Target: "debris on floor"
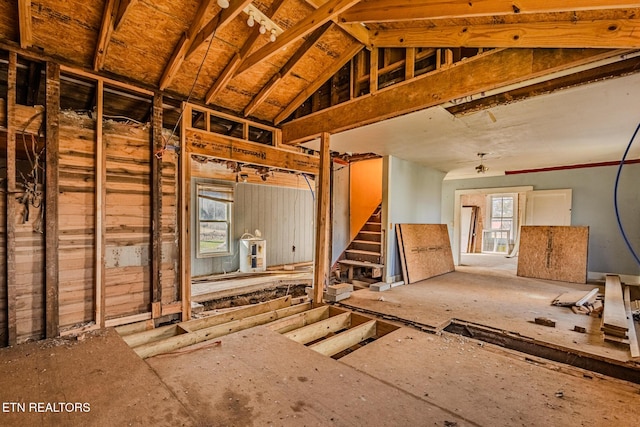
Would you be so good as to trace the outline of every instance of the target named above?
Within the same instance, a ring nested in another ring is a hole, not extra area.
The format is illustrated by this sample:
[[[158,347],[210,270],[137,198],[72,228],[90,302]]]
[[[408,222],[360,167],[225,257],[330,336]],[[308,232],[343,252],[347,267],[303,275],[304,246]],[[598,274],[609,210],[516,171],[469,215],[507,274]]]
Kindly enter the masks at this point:
[[[550,327],[555,327],[556,325],[556,320],[547,318],[548,317],[536,317],[535,319],[535,323],[538,324]]]
[[[337,302],[349,298],[353,289],[353,285],[348,283],[343,283],[339,284],[333,285],[328,286],[326,291],[323,296],[324,300],[331,302]]]

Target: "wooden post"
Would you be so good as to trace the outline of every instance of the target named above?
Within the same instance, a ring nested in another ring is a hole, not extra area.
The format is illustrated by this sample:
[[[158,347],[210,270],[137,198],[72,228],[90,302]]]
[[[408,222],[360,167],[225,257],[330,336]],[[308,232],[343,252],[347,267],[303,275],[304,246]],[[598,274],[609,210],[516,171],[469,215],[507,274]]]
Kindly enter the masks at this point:
[[[95,198],[95,229],[94,233],[95,241],[95,320],[97,326],[105,327],[105,253],[106,214],[105,210],[106,204],[106,143],[103,137],[103,115],[104,85],[103,81],[98,80],[96,90],[96,147]]]
[[[405,58],[405,80],[409,80],[415,77],[415,58],[416,48],[407,48]]]
[[[370,80],[370,93],[375,94],[378,90],[378,80],[379,72],[378,74],[379,52],[379,48],[371,48],[370,61],[370,70],[369,74]]]
[[[162,129],[163,111],[162,107],[163,99],[161,94],[156,94],[153,100],[152,123],[151,160],[151,207],[152,213],[151,240],[152,244],[151,265],[151,285],[152,307],[155,305],[161,305],[162,299],[161,270],[162,232],[161,216],[162,206],[162,149],[164,145],[162,138]],[[161,310],[152,310],[153,314],[161,315]]]
[[[45,119],[46,125],[45,135],[46,139],[45,204],[41,209],[45,209],[45,306],[45,324],[46,338],[51,338],[59,336],[59,261],[58,248],[59,244],[58,231],[59,165],[59,122],[60,100],[60,67],[57,63],[47,62],[46,67],[46,115]]]
[[[329,231],[331,226],[329,217],[330,195],[330,170],[331,166],[330,147],[330,137],[329,133],[324,132],[321,134],[320,161],[320,165],[318,178],[316,209],[316,235],[315,254],[314,277],[314,306],[318,306],[322,304],[322,298],[325,285],[328,285],[330,271],[330,254],[328,241]]]
[[[180,190],[179,210],[180,214],[180,237],[179,242],[180,264],[180,276],[182,311],[182,321],[190,320],[191,315],[191,261],[190,214],[190,196],[191,187],[190,183],[191,175],[191,158],[186,148],[186,129],[189,125],[189,120],[191,120],[191,109],[187,103],[183,103],[183,113],[181,127],[181,138],[179,162]]]
[[[7,208],[6,217],[6,267],[7,303],[8,345],[15,345],[17,341],[16,302],[16,260],[15,256],[16,244],[15,236],[16,232],[16,216],[17,212],[16,187],[16,129],[15,118],[17,67],[17,54],[9,51],[8,76],[7,83],[8,87],[7,93],[7,185],[6,204]]]

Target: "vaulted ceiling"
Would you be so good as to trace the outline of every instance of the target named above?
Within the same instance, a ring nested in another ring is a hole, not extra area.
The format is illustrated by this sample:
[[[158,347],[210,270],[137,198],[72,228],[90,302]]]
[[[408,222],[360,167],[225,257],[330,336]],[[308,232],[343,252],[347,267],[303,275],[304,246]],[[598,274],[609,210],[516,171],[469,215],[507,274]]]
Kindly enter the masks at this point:
[[[640,1],[620,0],[311,0],[230,0],[228,8],[221,8],[216,0],[9,0],[0,2],[0,47],[24,49],[66,64],[198,102],[268,123],[286,123],[286,119],[311,93],[363,49],[388,48],[493,48],[493,53],[459,62],[467,65],[441,71],[438,77],[424,76],[420,87],[406,82],[388,90],[410,99],[401,88],[417,93],[421,99],[390,113],[384,103],[395,102],[393,95],[368,94],[369,100],[354,100],[330,115],[316,114],[316,121],[294,121],[296,130],[284,128],[291,141],[298,141],[313,136],[319,126],[330,132],[337,132],[430,107],[509,84],[519,83],[563,69],[624,54],[640,48]],[[359,116],[344,113],[355,109],[370,112]],[[268,28],[264,35],[259,31],[262,19]],[[252,28],[247,23],[250,14],[257,20]]]

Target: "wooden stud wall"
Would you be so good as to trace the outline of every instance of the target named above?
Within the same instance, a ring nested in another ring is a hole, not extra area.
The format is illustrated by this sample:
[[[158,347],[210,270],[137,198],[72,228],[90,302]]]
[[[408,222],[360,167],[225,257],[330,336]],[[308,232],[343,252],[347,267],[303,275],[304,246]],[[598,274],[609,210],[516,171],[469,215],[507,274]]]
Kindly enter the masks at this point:
[[[0,265],[0,346],[102,326],[120,324],[151,317],[151,295],[154,288],[160,315],[181,313],[178,255],[177,153],[164,149],[164,144],[176,145],[177,138],[161,128],[162,116],[155,117],[156,127],[103,120],[102,100],[105,82],[96,77],[96,113],[92,117],[68,111],[59,111],[59,66],[47,63],[48,112],[41,108],[16,105],[15,90],[17,55],[11,52],[8,98],[1,103],[9,108],[0,118],[7,126],[0,127],[0,138],[9,142],[1,162],[8,165],[8,189],[0,201],[0,250],[6,261]],[[24,192],[19,172],[31,168],[21,149],[24,137],[29,146],[34,137],[42,147],[46,140],[35,135],[45,119],[48,126],[46,159],[50,168],[40,178],[46,185],[47,216],[40,217],[40,207],[29,205],[29,220],[25,220],[26,206],[17,200]],[[158,248],[151,248],[152,237],[158,237]],[[162,109],[161,101],[157,101],[156,112]],[[152,210],[152,196],[158,198]],[[153,175],[151,158],[156,160]],[[152,220],[158,225],[152,230]],[[24,125],[35,116],[29,126]]]

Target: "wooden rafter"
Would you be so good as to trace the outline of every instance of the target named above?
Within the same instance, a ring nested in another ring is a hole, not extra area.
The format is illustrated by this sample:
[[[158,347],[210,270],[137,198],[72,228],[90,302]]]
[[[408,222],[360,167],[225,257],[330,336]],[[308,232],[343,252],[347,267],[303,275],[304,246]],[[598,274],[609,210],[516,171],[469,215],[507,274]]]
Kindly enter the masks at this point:
[[[336,73],[359,52],[363,49],[363,45],[357,44],[354,43],[351,47],[346,50],[339,58],[334,61],[330,67],[326,69],[303,91],[298,94],[294,100],[289,103],[286,108],[275,117],[274,122],[275,124],[279,124],[287,118],[308,98],[317,90],[330,78]]]
[[[587,10],[601,10],[637,7],[640,5],[637,0],[551,0],[547,1],[531,0],[488,0],[482,1],[454,0],[435,1],[431,0],[371,0],[362,2],[341,14],[339,18],[339,22],[356,22],[354,23],[429,20],[459,18],[468,18],[482,16],[496,16],[541,13],[548,13]]]
[[[640,48],[640,18],[632,20],[608,20],[579,22],[533,22],[529,23],[467,26],[447,26],[431,28],[411,28],[374,31],[370,39],[372,47],[516,47],[539,48],[551,47],[556,48]]]
[[[282,126],[284,143],[290,144],[307,140],[324,132],[333,133],[357,127],[437,105],[455,99],[531,79],[621,54],[621,51],[593,49],[501,49],[490,51],[461,62],[457,66],[444,68],[421,76],[401,85],[393,86],[379,91],[374,95],[363,96],[330,108],[318,113],[294,120]]]
[[[269,81],[252,100],[244,110],[244,116],[246,117],[253,113],[269,95],[281,81],[291,73],[294,66],[302,59],[309,49],[313,47],[318,41],[328,30],[333,24],[329,21],[314,31],[297,50],[291,58],[287,62]]]
[[[170,84],[185,58],[186,53],[191,43],[191,41],[201,28],[204,22],[208,10],[213,2],[213,0],[201,0],[198,8],[190,26],[187,32],[183,34],[180,40],[174,49],[172,56],[165,68],[159,84],[161,90],[164,90]]]
[[[368,30],[359,23],[343,23],[339,21],[338,17],[335,17],[331,20],[335,23],[345,32],[358,41],[366,46],[370,45],[369,40],[369,34]],[[327,2],[329,0],[305,0],[307,4],[312,6],[317,9]]]
[[[114,31],[118,29],[120,25],[124,20],[127,14],[135,4],[137,4],[139,0],[119,0],[119,4],[117,10],[113,23]]]
[[[213,85],[208,91],[205,98],[205,103],[212,103],[215,98],[227,85],[234,76],[238,68],[251,51],[260,35],[258,26],[256,26],[249,37],[245,42],[239,52],[235,53]],[[284,3],[284,0],[275,0],[267,16],[273,17]]]
[[[30,47],[33,43],[32,23],[31,6],[31,0],[18,0],[19,29],[20,37],[20,45],[22,49]]]
[[[194,36],[186,52],[185,59],[188,59],[197,49],[208,41],[210,37],[213,37],[216,31],[217,31],[226,25],[242,12],[245,7],[252,1],[250,0],[237,0],[231,2],[229,7],[220,11],[219,13],[203,26],[201,30]]]
[[[132,6],[136,4],[138,0],[107,0],[105,4],[99,36],[94,57],[94,70],[98,71],[103,68],[109,43],[113,32],[123,21],[126,15]]]
[[[314,31],[339,14],[360,1],[358,0],[331,0],[326,3],[279,36],[275,42],[266,45],[251,55],[242,63],[237,72],[238,75],[259,63],[266,60],[278,52],[285,47],[299,40],[308,34]]]

